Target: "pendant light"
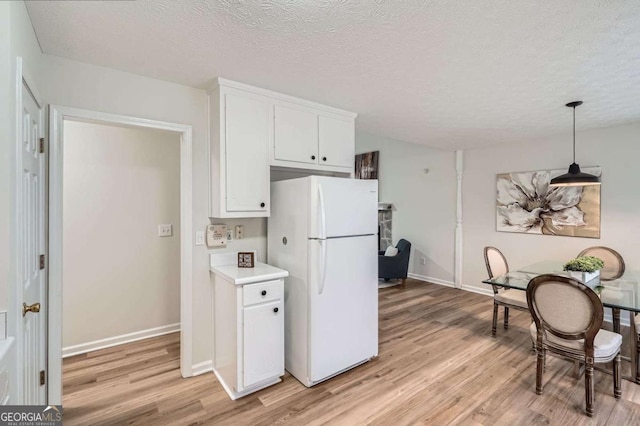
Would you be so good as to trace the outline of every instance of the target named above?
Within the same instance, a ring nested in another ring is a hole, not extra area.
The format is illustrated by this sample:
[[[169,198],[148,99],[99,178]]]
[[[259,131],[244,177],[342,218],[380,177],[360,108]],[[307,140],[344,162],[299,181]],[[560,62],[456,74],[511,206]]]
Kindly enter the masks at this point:
[[[601,185],[600,178],[597,176],[581,172],[580,167],[575,161],[575,108],[583,103],[582,101],[574,101],[567,104],[565,106],[573,108],[573,163],[570,165],[567,173],[556,177],[551,180],[550,186],[556,187],[561,186],[576,186],[597,185]]]

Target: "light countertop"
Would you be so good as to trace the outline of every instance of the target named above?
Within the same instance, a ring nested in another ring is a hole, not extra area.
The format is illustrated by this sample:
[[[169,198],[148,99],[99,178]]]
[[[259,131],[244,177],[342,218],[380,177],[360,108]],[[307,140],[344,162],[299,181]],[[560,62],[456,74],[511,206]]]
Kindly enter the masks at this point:
[[[230,258],[234,259],[234,263],[225,262],[225,258],[216,260],[212,257],[210,267],[211,272],[236,285],[242,285],[283,278],[289,275],[288,271],[260,262],[255,262],[254,268],[239,268],[235,262],[237,255]]]

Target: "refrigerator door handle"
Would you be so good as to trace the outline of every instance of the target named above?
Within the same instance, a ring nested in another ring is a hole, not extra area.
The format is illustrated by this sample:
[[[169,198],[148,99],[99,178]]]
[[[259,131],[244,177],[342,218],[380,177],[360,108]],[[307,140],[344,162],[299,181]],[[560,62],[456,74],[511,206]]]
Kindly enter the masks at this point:
[[[320,213],[321,230],[320,237],[322,239],[326,238],[326,222],[325,207],[323,189],[321,184],[318,184],[319,207]]]
[[[322,295],[325,286],[326,268],[327,260],[326,262],[327,256],[327,241],[321,239],[316,241],[318,241],[321,247],[320,258],[320,266],[319,264],[320,272],[320,278],[318,288],[318,295]]]

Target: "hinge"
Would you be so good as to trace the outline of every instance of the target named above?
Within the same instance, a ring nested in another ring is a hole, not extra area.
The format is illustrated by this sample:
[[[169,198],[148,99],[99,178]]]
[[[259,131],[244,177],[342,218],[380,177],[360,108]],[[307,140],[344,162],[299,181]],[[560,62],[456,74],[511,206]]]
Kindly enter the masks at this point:
[[[39,372],[40,386],[45,385],[46,380],[45,379],[45,371],[43,370]]]
[[[41,254],[39,260],[39,269],[41,270],[45,269],[45,255],[43,254]]]
[[[39,153],[44,153],[45,151],[45,140],[44,138],[40,138],[39,141]]]

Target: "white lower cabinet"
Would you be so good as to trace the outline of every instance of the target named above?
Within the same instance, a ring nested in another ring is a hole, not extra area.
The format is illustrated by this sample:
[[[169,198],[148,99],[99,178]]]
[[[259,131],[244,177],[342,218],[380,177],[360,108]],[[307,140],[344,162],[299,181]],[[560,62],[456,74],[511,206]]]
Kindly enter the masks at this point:
[[[236,284],[226,276],[214,274],[214,373],[232,400],[236,399],[281,381],[280,377],[284,375],[284,279],[273,279],[245,284]]]
[[[283,301],[279,300],[275,302],[253,306],[243,308],[244,319],[243,330],[244,347],[243,356],[243,366],[244,370],[243,381],[244,386],[249,386],[269,379],[273,377],[278,377],[284,373],[284,322]]]

